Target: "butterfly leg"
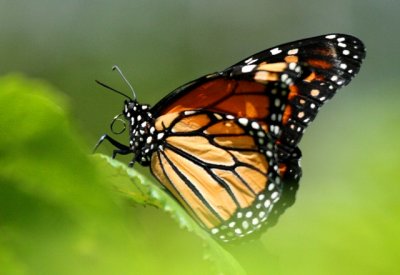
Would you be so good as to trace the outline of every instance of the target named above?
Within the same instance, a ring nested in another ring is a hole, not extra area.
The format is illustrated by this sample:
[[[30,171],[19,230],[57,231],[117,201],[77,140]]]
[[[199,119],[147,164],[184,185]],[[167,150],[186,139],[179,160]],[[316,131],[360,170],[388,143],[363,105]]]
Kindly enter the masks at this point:
[[[128,146],[124,145],[117,141],[112,138],[106,134],[102,135],[99,140],[95,146],[93,152],[94,153],[103,141],[107,140],[108,141],[117,148],[118,148],[118,150],[114,150],[113,153],[112,158],[115,158],[117,154],[125,155],[130,153],[132,152],[130,148]]]

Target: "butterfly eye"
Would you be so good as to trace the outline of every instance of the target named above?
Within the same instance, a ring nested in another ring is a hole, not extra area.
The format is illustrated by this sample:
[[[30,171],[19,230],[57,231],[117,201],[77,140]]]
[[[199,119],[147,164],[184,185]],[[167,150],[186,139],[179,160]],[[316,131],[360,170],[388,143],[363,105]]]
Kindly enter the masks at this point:
[[[115,116],[112,121],[110,125],[110,130],[111,128],[112,133],[117,134],[122,134],[126,129],[126,124],[125,120],[121,119],[120,117],[124,115],[122,114],[118,114],[120,115]],[[117,128],[116,124],[117,120],[121,125],[122,123],[122,129]]]

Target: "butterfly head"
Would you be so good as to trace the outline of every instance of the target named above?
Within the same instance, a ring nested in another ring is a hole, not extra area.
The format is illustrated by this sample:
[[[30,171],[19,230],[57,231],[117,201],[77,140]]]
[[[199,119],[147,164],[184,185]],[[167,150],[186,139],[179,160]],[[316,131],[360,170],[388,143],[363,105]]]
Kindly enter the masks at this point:
[[[150,111],[150,106],[146,104],[141,104],[133,100],[125,100],[123,114],[125,118],[129,123],[130,142],[129,146],[132,151],[134,155],[133,162],[138,162],[142,165],[148,165],[150,162],[150,158],[151,154],[154,150],[155,146],[154,142],[155,140],[155,133],[154,120],[152,115]]]

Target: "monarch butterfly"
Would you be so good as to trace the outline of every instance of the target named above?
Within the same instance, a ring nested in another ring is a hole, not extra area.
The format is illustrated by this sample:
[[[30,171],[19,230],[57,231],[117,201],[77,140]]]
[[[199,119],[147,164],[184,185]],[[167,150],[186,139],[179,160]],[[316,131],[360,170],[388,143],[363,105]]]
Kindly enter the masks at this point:
[[[365,54],[363,43],[353,36],[342,34],[328,34],[285,44],[259,52],[221,71],[203,76],[176,89],[152,107],[138,102],[131,86],[124,76],[120,73],[133,92],[132,98],[102,83],[98,83],[127,97],[121,115],[129,123],[130,145],[123,145],[106,134],[101,137],[96,147],[105,140],[116,146],[112,156],[133,154],[132,165],[136,162],[144,166],[149,166],[153,175],[191,215],[204,228],[219,240],[226,242],[241,239],[274,224],[287,207],[293,204],[302,171],[300,165],[301,151],[297,146],[305,129],[315,117],[320,107],[335,94],[336,90],[348,84],[358,71]]]

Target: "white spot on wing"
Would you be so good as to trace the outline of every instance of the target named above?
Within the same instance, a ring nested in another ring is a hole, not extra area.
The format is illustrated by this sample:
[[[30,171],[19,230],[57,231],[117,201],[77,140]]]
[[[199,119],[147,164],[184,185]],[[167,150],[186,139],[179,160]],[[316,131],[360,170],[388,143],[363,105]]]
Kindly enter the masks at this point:
[[[293,62],[289,63],[289,66],[288,66],[290,70],[294,70],[295,69],[297,64]]]
[[[256,66],[257,65],[247,65],[242,67],[242,72],[245,73],[251,72]]]
[[[191,111],[185,111],[184,114],[187,115],[191,115],[196,113],[196,111],[195,111],[189,110]]]
[[[283,51],[278,48],[273,48],[275,49],[271,49],[270,51],[272,55],[276,55],[282,52]]]
[[[257,61],[259,59],[253,59],[252,57],[250,58],[246,60],[245,59],[245,63],[249,65]]]
[[[271,191],[275,188],[275,184],[274,183],[270,183],[268,186],[268,190]]]
[[[258,123],[254,121],[253,121],[251,125],[253,129],[259,129],[260,127]]]
[[[157,135],[157,139],[160,140],[164,137],[164,133],[158,133]]]
[[[238,121],[239,123],[245,126],[248,124],[248,119],[246,118],[239,118]]]
[[[273,200],[277,198],[278,198],[279,194],[278,192],[273,192],[271,196],[271,200],[272,198]]]

